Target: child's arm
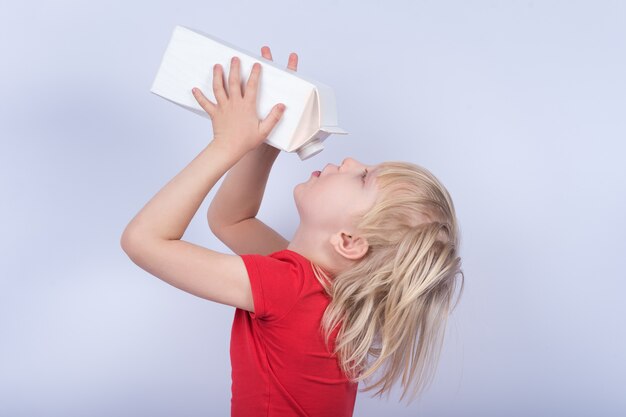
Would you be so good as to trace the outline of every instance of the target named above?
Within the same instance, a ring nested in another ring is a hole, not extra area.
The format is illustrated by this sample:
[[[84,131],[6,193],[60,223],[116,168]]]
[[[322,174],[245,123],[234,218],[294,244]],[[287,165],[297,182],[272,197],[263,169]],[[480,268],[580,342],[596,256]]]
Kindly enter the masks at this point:
[[[281,150],[262,142],[260,146],[247,153],[235,166],[230,169],[209,207],[207,214],[208,223],[213,233],[236,254],[256,253],[266,255],[286,248],[290,242],[274,230],[256,218],[263,196],[271,168]],[[288,68],[297,71],[298,58],[297,54],[293,53],[289,56]],[[272,61],[271,49],[266,46],[261,49],[263,57]]]
[[[275,160],[281,151],[263,142],[261,145],[249,152],[242,158],[229,170],[209,207],[207,214],[207,219],[212,232],[236,254],[255,253],[266,255],[286,248],[289,242],[274,230],[256,218],[263,196],[271,169]]]

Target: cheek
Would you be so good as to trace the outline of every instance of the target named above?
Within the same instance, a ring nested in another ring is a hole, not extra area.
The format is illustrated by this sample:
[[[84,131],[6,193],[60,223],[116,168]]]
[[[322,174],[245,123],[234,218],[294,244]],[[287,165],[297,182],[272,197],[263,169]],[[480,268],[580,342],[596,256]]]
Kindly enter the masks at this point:
[[[294,193],[299,212],[309,218],[314,218],[322,220],[338,216],[347,200],[345,187],[342,188],[342,184],[335,181],[333,182],[329,181],[325,182],[321,181],[317,183],[302,184],[298,186]]]
[[[329,178],[327,179],[321,179],[317,182],[312,184],[307,191],[308,191],[309,196],[317,201],[323,201],[329,204],[337,205],[333,203],[339,203],[338,199],[343,200],[343,196],[349,191],[344,182],[336,178]]]

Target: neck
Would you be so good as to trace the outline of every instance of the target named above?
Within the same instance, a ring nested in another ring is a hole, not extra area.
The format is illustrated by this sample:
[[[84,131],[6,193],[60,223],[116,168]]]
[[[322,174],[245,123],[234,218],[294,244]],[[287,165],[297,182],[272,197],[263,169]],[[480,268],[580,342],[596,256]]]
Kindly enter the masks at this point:
[[[346,267],[345,261],[348,261],[340,256],[333,248],[330,242],[330,235],[315,228],[308,228],[304,225],[300,224],[287,248],[298,253],[331,274],[335,275]]]

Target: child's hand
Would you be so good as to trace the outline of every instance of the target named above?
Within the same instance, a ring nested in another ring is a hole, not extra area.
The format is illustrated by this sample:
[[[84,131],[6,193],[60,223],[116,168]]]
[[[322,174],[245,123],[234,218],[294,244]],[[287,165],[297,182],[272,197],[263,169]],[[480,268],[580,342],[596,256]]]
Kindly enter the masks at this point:
[[[298,60],[298,55],[293,52],[289,55],[289,59],[287,68],[292,70],[295,71],[297,70]],[[269,46],[265,46],[261,48],[262,55],[263,57],[269,60],[273,60],[271,52]]]
[[[203,109],[208,113],[212,121],[214,137],[213,141],[243,156],[244,154],[262,144],[280,119],[284,111],[285,105],[281,103],[275,105],[265,119],[259,120],[257,113],[257,90],[261,67],[258,62],[253,65],[249,79],[245,87],[245,93],[242,93],[240,75],[240,59],[234,56],[231,61],[230,70],[228,81],[229,92],[227,94],[224,85],[222,65],[216,64],[213,69],[213,89],[217,104],[207,99],[199,89],[195,88],[192,91],[195,98]]]

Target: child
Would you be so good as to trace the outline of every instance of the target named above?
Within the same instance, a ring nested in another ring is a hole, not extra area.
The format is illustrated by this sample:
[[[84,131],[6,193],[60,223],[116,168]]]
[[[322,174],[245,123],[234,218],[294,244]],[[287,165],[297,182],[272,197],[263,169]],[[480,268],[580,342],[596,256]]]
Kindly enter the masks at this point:
[[[273,401],[298,415],[352,416],[357,384],[386,364],[387,368],[378,382],[363,392],[382,386],[376,394],[388,392],[401,373],[405,396],[409,383],[415,382],[414,396],[429,383],[438,358],[457,275],[462,273],[458,256],[458,231],[453,203],[444,186],[427,170],[408,162],[387,162],[371,167],[347,157],[339,168],[328,164],[318,177],[314,172],[309,180],[296,186],[293,193],[301,222],[291,243],[254,217],[259,209],[269,174],[279,150],[264,143],[243,158],[229,171],[209,208],[208,217],[212,232],[244,260],[260,305],[265,301],[264,320],[258,320],[261,310],[251,314],[237,308],[232,330],[231,349],[233,373],[232,415],[258,415],[244,405],[247,396],[265,396],[265,392],[251,394],[257,389],[272,391],[264,401],[256,401],[266,407]],[[288,69],[297,70],[297,54],[291,54]],[[270,48],[261,49],[264,58],[272,59]],[[366,364],[369,354],[376,359],[373,364]]]
[[[458,256],[459,233],[453,203],[446,189],[428,170],[408,162],[384,162],[371,167],[347,157],[339,167],[328,164],[321,173],[316,172],[305,182],[297,185],[293,192],[300,223],[291,243],[256,218],[269,174],[279,150],[262,142],[282,115],[277,105],[263,122],[256,119],[255,96],[259,69],[253,70],[242,101],[238,75],[239,65],[234,59],[228,81],[232,97],[227,97],[221,82],[214,78],[217,106],[195,90],[194,96],[212,118],[214,138],[208,148],[154,197],[126,228],[121,245],[134,262],[151,273],[192,294],[236,307],[231,334],[232,387],[231,416],[352,416],[358,384],[378,370],[385,369],[379,381],[363,391],[382,386],[376,394],[387,393],[402,373],[403,398],[412,382],[414,397],[429,383],[438,358],[458,273],[463,277]],[[179,240],[210,188],[230,168],[208,210],[210,230],[238,256],[222,254]],[[297,70],[297,54],[291,54],[288,69]],[[264,57],[272,60],[268,46],[261,49]]]

